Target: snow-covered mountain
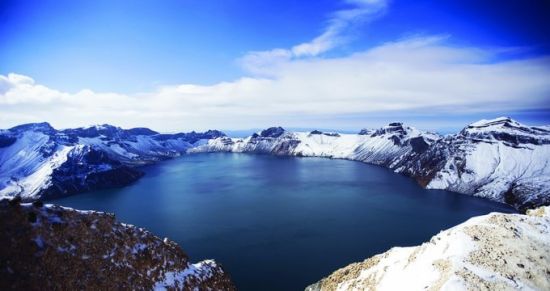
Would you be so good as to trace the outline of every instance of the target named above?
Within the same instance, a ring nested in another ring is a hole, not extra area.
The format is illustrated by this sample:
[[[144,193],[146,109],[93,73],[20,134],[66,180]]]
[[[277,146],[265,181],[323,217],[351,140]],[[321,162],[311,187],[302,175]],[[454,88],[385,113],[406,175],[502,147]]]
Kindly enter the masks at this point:
[[[550,290],[550,279],[548,266],[550,266],[550,207],[542,207],[537,209],[528,211],[527,215],[494,213],[472,218],[465,222],[450,229],[441,232],[422,245],[411,247],[395,247],[384,253],[372,257],[362,262],[354,263],[338,270],[318,282],[307,287],[305,291],[362,290]]]
[[[395,170],[413,177],[431,189],[447,189],[453,191],[487,198],[497,201],[504,202],[522,210],[542,205],[550,205],[550,131],[548,127],[532,127],[523,125],[509,118],[500,118],[492,120],[483,120],[470,124],[457,134],[448,136],[435,142],[424,152],[410,159]]]
[[[414,128],[405,126],[401,123],[393,123],[377,130],[363,130],[358,134],[351,134],[327,133],[318,131],[304,132],[289,132],[280,127],[269,128],[251,136],[243,139],[224,137],[210,140],[206,144],[190,149],[189,152],[217,151],[261,153],[278,155],[309,156],[349,159],[387,166],[391,166],[412,152],[421,152],[430,144],[441,137],[437,134],[420,131]]]
[[[20,196],[24,200],[33,200],[41,197],[49,198],[83,192],[89,190],[125,185],[141,177],[142,173],[136,166],[143,165],[177,156],[186,152],[188,148],[204,143],[209,139],[224,136],[223,132],[215,131],[168,134],[161,134],[146,128],[123,129],[109,125],[101,125],[83,128],[56,130],[47,123],[24,124],[0,132],[0,197]]]
[[[305,132],[289,132],[280,127],[269,128],[246,138],[236,138],[222,137],[210,140],[205,144],[190,148],[187,152],[210,152],[223,151],[298,156],[311,156],[350,159],[383,166],[416,179],[422,186],[432,189],[445,189],[507,203],[521,210],[550,203],[550,129],[546,127],[534,127],[523,125],[509,118],[499,118],[492,120],[482,120],[469,125],[457,134],[444,136],[418,130],[399,123],[393,123],[376,130],[363,129],[357,134],[324,133],[319,131]]]
[[[20,196],[25,200],[56,197],[96,189],[126,185],[143,176],[138,166],[159,161],[186,153],[213,152],[234,152],[267,154],[291,156],[311,156],[354,160],[384,166],[415,179],[424,187],[432,189],[444,189],[485,198],[509,204],[521,210],[550,204],[550,126],[535,127],[523,125],[509,118],[498,118],[493,120],[483,120],[470,124],[457,134],[444,136],[419,130],[397,122],[378,129],[363,129],[357,134],[343,134],[317,131],[305,132],[289,132],[280,127],[272,127],[245,138],[231,138],[219,131],[212,130],[202,133],[161,134],[146,128],[123,129],[108,125],[103,125],[74,129],[56,130],[46,123],[27,124],[0,131],[0,197]]]

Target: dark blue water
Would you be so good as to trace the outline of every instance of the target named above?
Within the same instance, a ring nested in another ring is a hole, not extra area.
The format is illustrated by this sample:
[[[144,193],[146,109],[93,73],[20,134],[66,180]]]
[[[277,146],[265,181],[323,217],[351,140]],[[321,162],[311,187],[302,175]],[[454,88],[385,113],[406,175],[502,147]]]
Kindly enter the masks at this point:
[[[300,290],[340,267],[384,251],[394,246],[408,246],[421,243],[440,231],[464,221],[470,217],[496,211],[512,212],[509,207],[482,199],[438,190],[424,190],[412,180],[383,168],[352,161],[315,158],[286,158],[256,155],[216,153],[185,156],[146,168],[147,175],[131,186],[118,189],[88,193],[53,201],[59,204],[76,208],[101,210],[115,213],[118,220],[144,227],[161,237],[168,237],[178,242],[194,261],[213,258],[222,263],[232,276],[240,290]]]

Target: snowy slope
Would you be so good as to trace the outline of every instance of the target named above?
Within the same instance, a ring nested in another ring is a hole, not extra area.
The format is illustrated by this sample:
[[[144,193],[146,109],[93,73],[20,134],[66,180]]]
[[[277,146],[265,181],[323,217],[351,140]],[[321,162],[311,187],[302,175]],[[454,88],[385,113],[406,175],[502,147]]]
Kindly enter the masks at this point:
[[[384,166],[415,179],[423,186],[432,189],[445,189],[461,193],[483,197],[512,205],[521,210],[550,203],[550,131],[545,127],[528,127],[508,118],[498,118],[493,120],[482,120],[469,125],[457,134],[443,137],[433,133],[425,132],[406,126],[401,123],[393,123],[376,130],[363,130],[358,134],[338,134],[313,131],[309,133],[299,132],[289,132],[279,127],[270,128],[246,138],[236,139],[225,137],[209,140],[207,144],[191,148],[187,152],[212,152],[219,151],[257,153],[280,155],[328,157],[355,160]]]
[[[527,215],[492,213],[488,215],[476,217],[450,229],[443,231],[424,244],[414,247],[397,247],[359,263],[355,263],[338,270],[329,276],[314,284],[307,287],[306,291],[337,290],[550,290],[549,266],[550,262],[550,207],[542,207],[538,209],[529,211]]]
[[[109,125],[99,125],[83,128],[56,130],[47,123],[24,124],[7,130],[0,131],[0,198],[18,196],[27,201],[42,197],[49,198],[73,194],[90,190],[125,185],[138,179],[143,174],[136,167],[180,155],[193,146],[205,143],[207,139],[224,136],[222,132],[216,131],[169,134],[161,134],[145,128],[123,129]]]
[[[424,182],[427,188],[438,189],[446,189],[458,192],[487,198],[512,205],[522,210],[540,205],[548,205],[550,201],[550,131],[537,127],[528,127],[508,118],[500,118],[493,120],[484,120],[471,124],[455,135],[448,136],[436,142],[426,151],[410,160],[396,171],[415,177]]]

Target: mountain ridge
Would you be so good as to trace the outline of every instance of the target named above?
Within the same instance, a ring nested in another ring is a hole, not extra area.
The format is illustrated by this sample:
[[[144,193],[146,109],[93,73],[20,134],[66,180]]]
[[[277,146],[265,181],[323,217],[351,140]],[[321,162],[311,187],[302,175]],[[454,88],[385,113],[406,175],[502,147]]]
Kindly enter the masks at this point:
[[[477,196],[512,205],[521,211],[550,203],[550,128],[546,126],[526,126],[506,116],[490,120],[482,120],[469,124],[457,133],[444,135],[420,130],[396,121],[377,129],[363,129],[356,134],[348,134],[315,130],[308,132],[290,132],[281,127],[270,127],[245,138],[230,138],[220,131],[177,133],[159,133],[144,127],[125,129],[107,124],[71,129],[56,130],[48,123],[24,124],[0,131],[0,196],[7,197],[19,196],[28,201],[59,197],[102,188],[124,186],[140,178],[143,174],[138,167],[186,154],[204,152],[237,152],[306,157],[311,156],[354,160],[386,167],[393,171],[413,178],[423,187],[431,189],[445,189],[460,193]]]
[[[191,152],[215,152],[219,151],[269,154],[291,156],[313,156],[354,160],[386,167],[397,173],[401,173],[414,179],[423,187],[431,189],[444,189],[509,204],[522,211],[538,206],[550,204],[550,133],[545,126],[526,126],[507,117],[503,117],[490,120],[483,120],[469,124],[458,133],[442,136],[435,133],[422,131],[399,122],[393,122],[379,129],[363,129],[357,134],[325,134],[318,131],[292,133],[278,130],[278,137],[255,135],[245,138],[236,138],[222,137],[210,140],[205,144],[188,150]]]

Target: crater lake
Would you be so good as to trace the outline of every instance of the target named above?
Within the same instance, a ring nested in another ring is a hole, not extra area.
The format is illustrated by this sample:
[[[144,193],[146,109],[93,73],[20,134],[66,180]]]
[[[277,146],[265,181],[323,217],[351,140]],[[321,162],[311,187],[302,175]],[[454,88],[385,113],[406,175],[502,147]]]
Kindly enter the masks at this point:
[[[514,212],[511,207],[483,199],[441,190],[425,190],[413,180],[381,167],[353,161],[321,158],[305,158],[227,153],[186,155],[143,168],[146,176],[127,187],[91,192],[50,201],[68,207],[97,210],[114,213],[119,221],[145,228],[161,238],[166,237],[177,242],[193,260],[213,259],[222,264],[234,280],[239,290],[301,290],[337,269],[385,251],[394,246],[408,246],[420,244],[442,230],[458,224],[471,217],[495,211]]]

